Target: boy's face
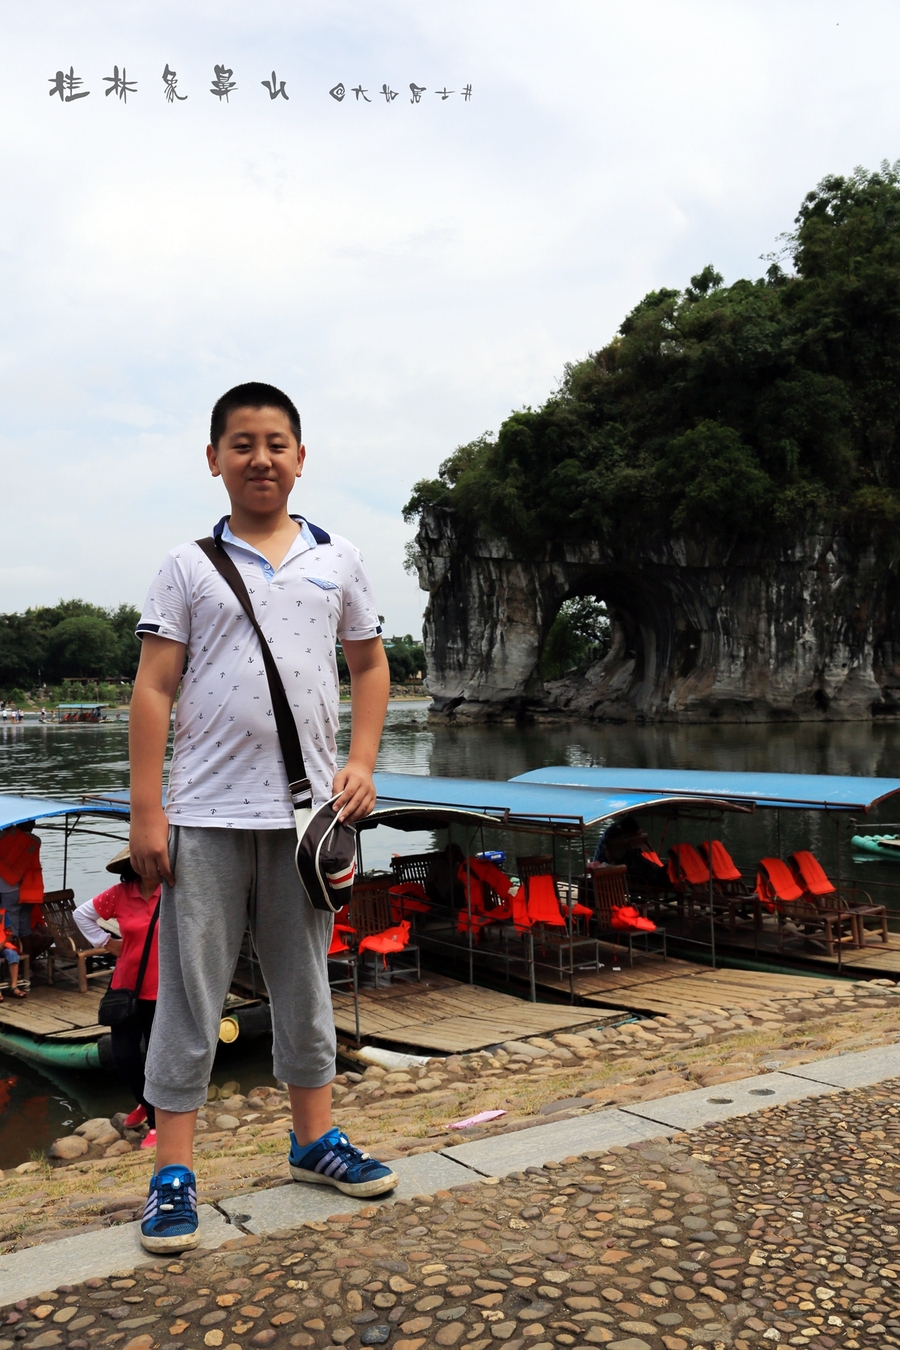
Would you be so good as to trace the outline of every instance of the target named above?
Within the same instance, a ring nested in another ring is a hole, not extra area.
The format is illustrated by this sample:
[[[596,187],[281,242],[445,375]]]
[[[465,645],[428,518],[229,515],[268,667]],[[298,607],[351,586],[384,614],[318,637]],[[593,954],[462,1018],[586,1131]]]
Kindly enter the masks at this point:
[[[297,442],[285,413],[280,409],[271,407],[255,408],[246,407],[232,410],[227,419],[225,430],[216,446],[207,446],[207,457],[211,474],[222,477],[232,505],[252,514],[268,515],[284,507],[296,480],[301,476],[306,448]]]

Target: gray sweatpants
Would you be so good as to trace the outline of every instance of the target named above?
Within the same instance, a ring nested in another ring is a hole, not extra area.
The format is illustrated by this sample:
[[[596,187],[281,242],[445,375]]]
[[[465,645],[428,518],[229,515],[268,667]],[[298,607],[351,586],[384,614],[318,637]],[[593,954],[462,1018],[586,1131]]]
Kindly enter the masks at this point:
[[[249,921],[272,1006],[274,1076],[298,1087],[324,1087],[334,1077],[336,1042],[326,960],[332,929],[332,915],[312,909],[294,867],[295,830],[245,830],[180,826],[170,829],[169,850],[175,877],[174,887],[163,886],[159,925],[159,993],[145,1069],[145,1097],[157,1108],[178,1112],[196,1109],[205,1103],[224,1001],[236,966],[243,935]]]

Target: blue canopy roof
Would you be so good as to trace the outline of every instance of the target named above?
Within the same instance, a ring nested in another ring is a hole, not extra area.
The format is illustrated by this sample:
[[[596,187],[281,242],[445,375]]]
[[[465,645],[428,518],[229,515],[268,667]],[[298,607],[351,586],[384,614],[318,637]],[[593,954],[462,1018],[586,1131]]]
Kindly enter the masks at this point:
[[[547,829],[580,828],[639,808],[645,811],[674,812],[694,808],[744,812],[753,811],[753,803],[719,800],[709,795],[671,794],[652,792],[605,792],[578,786],[532,784],[518,781],[473,780],[378,772],[374,776],[378,797],[372,814],[359,824],[359,828],[371,828],[382,824],[409,830],[432,829],[454,822],[504,828],[535,829],[544,825]],[[129,793],[126,788],[84,798],[88,804],[68,810],[107,810],[124,814],[129,810]]]
[[[92,802],[68,803],[52,800],[0,794],[0,830],[31,820],[38,820],[54,817],[88,814],[98,814],[118,816],[128,815],[128,803]]]
[[[752,804],[718,800],[710,796],[672,795],[650,790],[640,793],[601,791],[586,786],[547,785],[530,782],[456,779],[379,772],[374,775],[378,798],[373,812],[362,824],[364,828],[384,824],[411,829],[431,828],[454,821],[511,828],[581,828],[638,808],[648,811],[684,810],[692,806],[730,811],[752,811]]]
[[[759,808],[812,809],[867,812],[887,797],[900,792],[900,779],[839,776],[829,775],[590,767],[551,766],[527,772],[512,779],[513,783],[589,789],[596,792],[627,794],[635,811],[647,793],[666,794],[693,799],[706,796],[754,805]]]

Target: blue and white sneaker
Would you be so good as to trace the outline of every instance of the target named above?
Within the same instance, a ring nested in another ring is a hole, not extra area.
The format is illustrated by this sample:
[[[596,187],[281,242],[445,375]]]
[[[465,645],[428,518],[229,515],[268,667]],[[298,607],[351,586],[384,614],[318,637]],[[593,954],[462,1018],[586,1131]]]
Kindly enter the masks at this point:
[[[294,1180],[329,1185],[351,1196],[364,1197],[379,1195],[390,1190],[398,1184],[399,1178],[391,1169],[350,1144],[347,1137],[335,1126],[311,1144],[302,1148],[297,1143],[294,1133],[290,1133],[291,1147],[289,1157],[289,1169]]]
[[[195,1175],[182,1165],[169,1165],[162,1168],[151,1178],[148,1198],[141,1224],[141,1244],[150,1252],[164,1252],[181,1251],[196,1247],[199,1241],[196,1184]]]

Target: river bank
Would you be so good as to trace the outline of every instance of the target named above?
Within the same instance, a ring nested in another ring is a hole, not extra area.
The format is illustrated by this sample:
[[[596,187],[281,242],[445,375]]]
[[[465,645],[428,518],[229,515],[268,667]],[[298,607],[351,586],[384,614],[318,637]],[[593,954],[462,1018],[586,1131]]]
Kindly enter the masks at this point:
[[[764,998],[746,1015],[715,1008],[680,1018],[656,1018],[599,1026],[589,1031],[506,1043],[491,1052],[435,1060],[393,1074],[373,1065],[339,1075],[335,1082],[335,1119],[360,1146],[386,1160],[445,1147],[449,1143],[513,1131],[535,1124],[722,1083],[840,1053],[896,1041],[900,1022],[900,988],[887,981],[861,983],[821,980],[802,995]],[[130,1220],[140,1212],[152,1155],[137,1149],[138,1135],[122,1139],[107,1120],[107,1136],[70,1160],[31,1159],[0,1179],[0,1254],[70,1234]],[[198,1135],[197,1166],[199,1199],[208,1203],[247,1189],[283,1184],[286,1174],[287,1099],[284,1090],[246,1083],[207,1104]],[[485,1111],[503,1111],[495,1121],[451,1132],[447,1124]]]

